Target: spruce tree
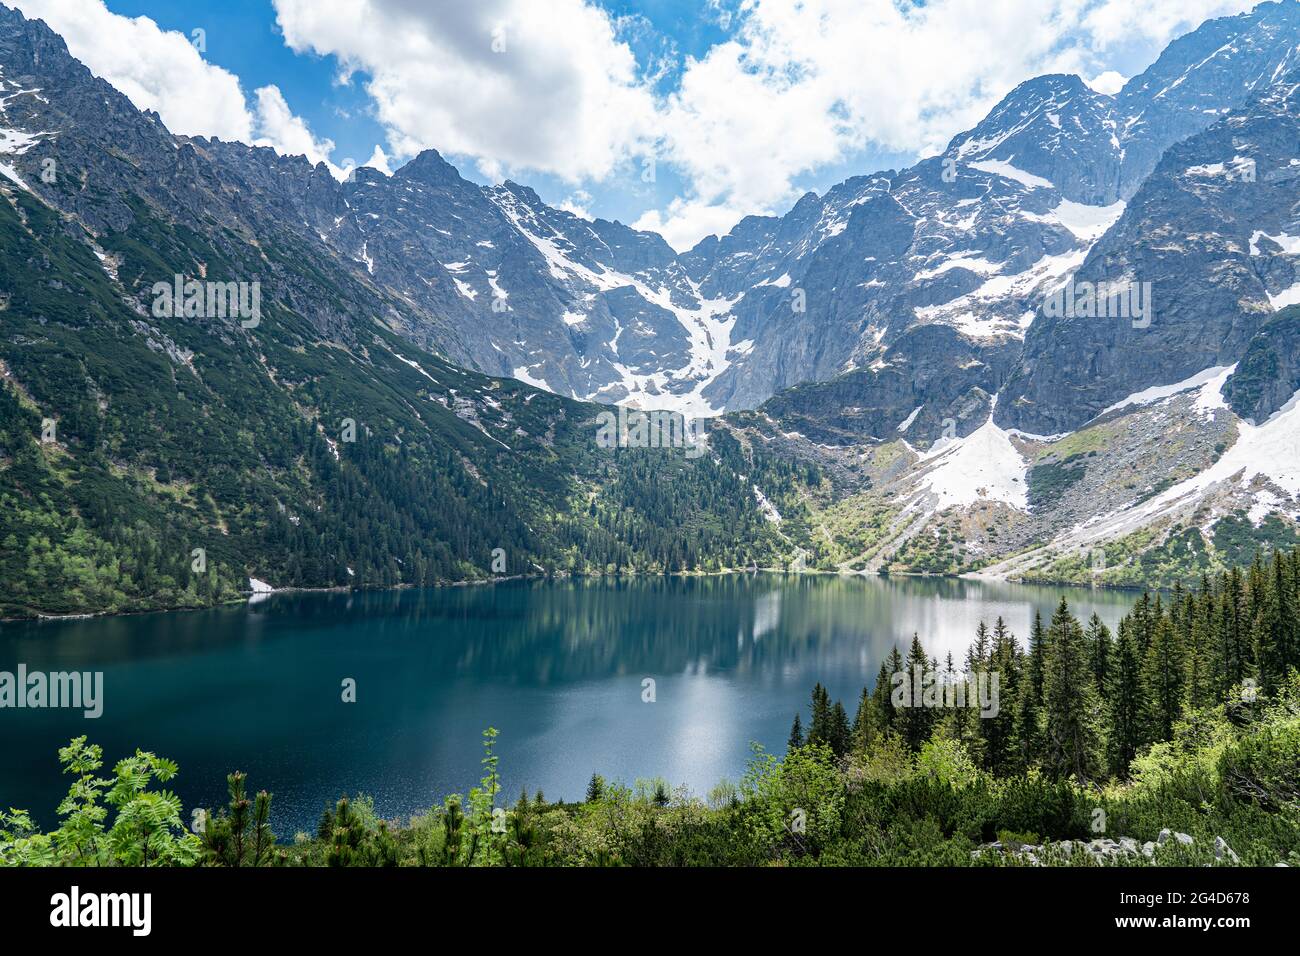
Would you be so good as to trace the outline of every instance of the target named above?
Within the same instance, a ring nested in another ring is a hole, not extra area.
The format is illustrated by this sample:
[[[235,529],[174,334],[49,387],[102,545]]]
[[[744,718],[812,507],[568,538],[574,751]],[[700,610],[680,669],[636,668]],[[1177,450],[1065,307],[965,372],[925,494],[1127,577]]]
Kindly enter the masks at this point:
[[[1022,671],[1018,693],[1015,726],[1019,765],[1022,770],[1040,765],[1044,755],[1044,745],[1042,725],[1043,669],[1045,647],[1047,638],[1040,614],[1036,612],[1031,630],[1030,643]]]
[[[1113,661],[1107,685],[1106,708],[1108,723],[1107,749],[1108,767],[1111,774],[1122,777],[1127,775],[1129,765],[1144,742],[1141,666],[1137,646],[1130,633],[1131,625],[1126,618],[1119,626]]]
[[[1186,640],[1186,682],[1184,694],[1184,706],[1190,709],[1199,709],[1215,703],[1213,654],[1215,613],[1213,593],[1207,576],[1203,576],[1201,588],[1197,594],[1188,596],[1184,632]]]
[[[1084,631],[1069,610],[1066,600],[1062,598],[1051,622],[1045,648],[1043,697],[1045,758],[1046,768],[1058,777],[1072,776],[1081,782],[1095,780],[1100,770],[1100,701],[1096,691]]]
[[[996,675],[998,682],[998,714],[982,720],[985,742],[985,766],[995,773],[1002,774],[1010,771],[1014,763],[1015,722],[1019,663],[1019,651],[1003,620],[1000,616],[995,623],[990,654],[989,679]]]
[[[804,738],[800,715],[796,711],[787,744],[787,753],[796,750],[804,745]]]
[[[1089,668],[1092,675],[1095,689],[1099,695],[1104,695],[1110,663],[1113,641],[1110,630],[1101,620],[1098,614],[1094,612],[1090,618],[1086,635],[1086,641],[1089,657]]]
[[[870,692],[865,686],[861,693],[857,709],[851,730],[851,737],[850,748],[856,752],[863,752],[867,751],[876,737],[875,708]]]
[[[812,695],[812,717],[806,740],[808,745],[830,745],[832,730],[831,726],[832,710],[827,690],[819,682],[815,685]]]
[[[886,660],[882,662],[872,693],[872,700],[875,713],[875,723],[881,734],[898,728],[898,714],[892,703],[893,675],[902,673],[904,669],[904,662],[896,645],[891,650]]]
[[[1245,610],[1245,581],[1239,568],[1234,567],[1223,577],[1217,600],[1213,661],[1213,687],[1215,699],[1222,702],[1231,687],[1241,684],[1247,675],[1251,660],[1248,645],[1248,626],[1244,620]]]
[[[1173,725],[1180,714],[1184,689],[1186,664],[1183,650],[1179,645],[1177,633],[1170,615],[1162,614],[1155,622],[1151,642],[1147,650],[1143,671],[1143,691],[1149,737],[1156,741],[1170,740],[1173,733]]]
[[[829,742],[832,751],[836,757],[842,757],[849,752],[851,737],[851,731],[846,709],[841,701],[836,701],[832,709],[830,721]]]
[[[933,679],[937,679],[919,639],[919,635],[914,634],[905,667],[908,692],[904,699],[908,706],[903,707],[897,717],[899,728],[904,740],[913,751],[919,751],[922,745],[930,738],[935,712],[924,705],[924,688],[929,686],[927,674]],[[916,679],[917,673],[922,675],[921,682]]]

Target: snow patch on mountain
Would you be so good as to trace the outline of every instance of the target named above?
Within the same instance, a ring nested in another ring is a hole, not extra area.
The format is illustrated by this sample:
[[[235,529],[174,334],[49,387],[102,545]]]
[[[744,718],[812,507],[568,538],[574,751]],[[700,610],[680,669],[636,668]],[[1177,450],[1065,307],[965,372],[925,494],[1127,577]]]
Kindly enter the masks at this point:
[[[1038,298],[1048,293],[1063,279],[1074,272],[1084,261],[1091,246],[1087,246],[1058,255],[1041,257],[1030,269],[1010,275],[992,275],[975,290],[941,305],[915,308],[917,321],[950,324],[971,338],[989,338],[1000,335],[1021,338],[1034,318]]]
[[[915,408],[897,427],[898,433],[905,433],[912,425],[924,406],[923,405]]]
[[[1298,282],[1276,294],[1269,293],[1268,297],[1271,305],[1274,310],[1279,310],[1286,307],[1300,303],[1300,282]]]
[[[1248,490],[1261,481],[1290,496],[1300,495],[1300,394],[1299,390],[1285,406],[1258,427],[1245,420],[1237,420],[1238,439],[1216,462],[1197,474],[1170,487],[1146,502],[1097,517],[1054,542],[1053,547],[1084,545],[1099,541],[1119,538],[1175,513],[1195,511],[1218,491]],[[1225,369],[1203,385],[1196,404],[1197,409],[1227,408],[1221,390],[1233,369]],[[1275,491],[1256,487],[1250,494],[1254,510],[1266,503],[1279,504]]]
[[[1091,206],[1063,199],[1059,205],[1052,210],[1052,216],[1079,239],[1090,243],[1101,237],[1120,218],[1127,204],[1121,200],[1107,206]]]
[[[1262,253],[1258,245],[1260,239],[1264,238],[1280,246],[1284,253],[1293,255],[1300,254],[1300,236],[1293,236],[1284,232],[1276,235],[1270,235],[1261,230],[1255,230],[1252,234],[1250,241],[1250,255],[1259,257]]]
[[[598,293],[631,288],[643,301],[671,313],[688,335],[688,359],[685,365],[642,373],[615,359],[609,363],[619,378],[580,398],[601,401],[615,400],[640,407],[674,411],[693,416],[715,416],[723,412],[703,396],[703,390],[731,365],[731,332],[736,320],[730,311],[740,296],[705,298],[697,283],[675,268],[667,272],[627,273],[599,264],[599,270],[573,259],[563,248],[569,240],[543,222],[509,190],[494,190],[490,195],[521,235],[529,240],[546,261],[550,273],[575,292],[589,298]],[[558,316],[569,328],[582,323],[586,317],[567,310]],[[610,347],[615,354],[624,328],[620,323]],[[489,274],[494,293],[504,297],[494,274]],[[541,387],[549,387],[532,376],[520,379]],[[770,284],[781,286],[781,279]]]
[[[972,168],[1018,182],[1030,189],[1038,188],[1055,189],[1054,184],[1044,178],[1025,171],[1016,167],[1007,161],[999,160],[982,160],[967,164]]]
[[[782,523],[782,517],[776,508],[760,489],[757,485],[753,485],[753,490],[756,501],[765,519],[769,522],[778,525]]]
[[[1182,381],[1169,385],[1151,387],[1132,394],[1104,409],[1102,415],[1131,406],[1143,406],[1156,403],[1185,391],[1204,386],[1208,383],[1219,381],[1219,388],[1235,366],[1214,366]]]
[[[1021,511],[1028,511],[1027,480],[1028,463],[1012,442],[1007,432],[995,424],[991,414],[987,422],[973,433],[962,438],[941,440],[922,456],[922,462],[928,465],[920,474],[920,486],[938,497],[932,509],[937,512],[953,506],[963,507],[982,502],[1001,502]]]

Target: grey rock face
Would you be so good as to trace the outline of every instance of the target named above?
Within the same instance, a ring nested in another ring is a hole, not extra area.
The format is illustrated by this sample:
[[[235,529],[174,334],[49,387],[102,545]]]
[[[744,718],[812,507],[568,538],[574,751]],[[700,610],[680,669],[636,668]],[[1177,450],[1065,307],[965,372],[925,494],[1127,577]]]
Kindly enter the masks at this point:
[[[1080,267],[1088,250],[1143,184],[1169,146],[1212,125],[1299,63],[1300,8],[1293,4],[1265,4],[1249,14],[1211,21],[1171,45],[1158,61],[1113,97],[1093,92],[1077,76],[1039,76],[1017,87],[975,128],[954,138],[942,155],[900,173],[849,181],[823,197],[805,196],[785,218],[744,220],[727,238],[707,240],[683,257],[694,277],[743,296],[734,308],[737,319],[733,340],[755,342],[708,389],[727,408],[752,407],[780,388],[870,365],[898,338],[917,325],[943,322],[993,350],[1016,348],[1027,327],[1039,325],[1042,294]],[[1057,394],[1072,407],[1024,417],[1027,430],[1054,433],[1053,421],[1078,421],[1077,396]],[[792,314],[786,296],[757,282],[778,282],[806,292],[807,313]],[[1114,371],[1076,355],[1067,363],[1104,380]],[[1208,262],[1191,262],[1183,270],[1207,267]]]
[[[914,445],[927,446],[946,433],[951,437],[967,435],[987,419],[991,400],[1014,360],[1014,350],[981,347],[946,325],[926,325],[910,330],[886,351],[879,362],[820,383],[809,383],[784,390],[760,407],[761,412],[812,441],[824,444],[855,444],[876,436],[902,437]]]
[[[1166,148],[1207,127],[1210,123],[1246,102],[1250,97],[1300,65],[1296,35],[1300,25],[1300,8],[1291,2],[1262,3],[1248,13],[1211,20],[1171,44],[1151,67],[1129,81],[1115,99],[1124,118],[1124,155],[1121,172],[1120,194],[1132,195],[1158,163]]]
[[[1261,423],[1284,406],[1300,388],[1300,308],[1292,306],[1278,313],[1264,324],[1247,345],[1234,373],[1224,385],[1224,394],[1231,408],[1240,416],[1257,424]]]
[[[208,141],[173,137],[156,114],[138,111],[129,100],[71,56],[62,40],[42,22],[0,6],[0,164],[7,170],[5,187],[26,190],[67,217],[71,234],[81,232],[71,224],[81,223],[92,237],[126,229],[139,217],[141,202],[161,211],[178,225],[178,245],[201,233],[204,238],[187,249],[192,257],[205,257],[211,264],[210,280],[260,282],[263,312],[272,313],[277,302],[309,317],[319,335],[349,342],[359,320],[388,314],[396,304],[389,295],[331,268],[332,276],[284,267],[287,259],[332,261],[330,250],[303,223],[299,213],[314,194],[331,189],[325,166],[314,168],[302,158],[284,158],[267,149],[254,151],[267,172],[260,183],[215,160]],[[174,278],[151,269],[147,258],[114,278],[140,303],[152,284]],[[248,239],[273,252],[254,264],[246,256]]]
[[[10,11],[0,13],[3,125],[20,136],[0,143],[0,158],[31,190],[95,229],[122,228],[134,215],[125,196],[140,195],[193,223],[214,222],[290,256],[330,262],[330,278],[312,282],[266,261],[264,280],[327,334],[346,340],[357,317],[369,315],[461,364],[534,382],[571,396],[696,411],[756,408],[781,390],[812,381],[830,385],[780,399],[779,408],[825,436],[891,438],[915,410],[908,438],[930,441],[948,419],[964,434],[999,394],[998,421],[1043,435],[1074,428],[1132,391],[1176,381],[1254,350],[1250,368],[1278,367],[1274,384],[1253,383],[1243,367],[1232,386],[1234,406],[1264,415],[1285,401],[1291,358],[1278,331],[1255,344],[1256,333],[1299,278],[1289,239],[1300,231],[1288,212],[1296,199],[1294,87],[1279,81],[1299,63],[1300,5],[1264,4],[1249,14],[1212,21],[1177,41],[1115,97],[1098,94],[1073,76],[1043,76],[1019,85],[975,128],[954,138],[944,153],[906,170],[852,178],[820,195],[808,193],[783,217],[751,217],[679,256],[657,235],[556,210],[518,183],[485,188],[464,179],[436,150],[425,151],[391,177],[364,168],[341,184],[321,165],[238,144],[176,137],[79,64],[51,31]],[[1073,274],[1078,281],[1149,280],[1156,314],[1151,326],[1044,315],[1043,297]],[[62,174],[53,184],[39,178],[43,160],[55,159]]]
[[[1292,81],[1269,86],[1250,104],[1168,151],[1113,228],[1099,241],[1075,276],[1074,314],[1050,315],[1046,300],[1026,337],[1020,366],[1009,381],[998,409],[998,420],[1033,432],[1056,433],[1076,428],[1125,396],[1149,387],[1177,383],[1211,367],[1232,365],[1300,276],[1296,270],[1299,259],[1280,245],[1300,229],[1293,208],[1300,197],[1300,167],[1295,144],[1300,122],[1300,95]],[[1109,316],[1083,307],[1079,289],[1147,291],[1150,309],[1145,316],[1115,308],[1122,300],[1113,297]]]

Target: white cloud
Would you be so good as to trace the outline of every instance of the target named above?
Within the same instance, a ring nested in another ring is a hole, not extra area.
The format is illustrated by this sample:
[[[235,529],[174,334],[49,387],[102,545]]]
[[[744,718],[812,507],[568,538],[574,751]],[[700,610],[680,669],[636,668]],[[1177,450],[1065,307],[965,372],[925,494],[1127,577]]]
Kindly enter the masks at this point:
[[[1085,81],[1094,91],[1107,95],[1115,95],[1121,90],[1127,81],[1126,77],[1114,70],[1103,72],[1090,80]]]
[[[208,135],[230,140],[251,141],[253,121],[236,75],[206,62],[187,36],[175,31],[164,31],[148,17],[127,18],[110,12],[102,0],[10,0],[26,17],[42,19],[64,38],[71,53],[91,70],[127,96],[138,108],[157,111],[169,129],[182,135]]]
[[[431,146],[449,154],[471,156],[492,179],[514,169],[540,170],[573,182],[607,177],[623,161],[636,153],[654,131],[655,99],[638,75],[638,64],[629,46],[618,38],[616,24],[605,11],[583,0],[488,0],[416,3],[405,0],[274,0],[279,23],[291,49],[338,57],[345,79],[360,71],[396,154],[406,157]]]
[[[170,131],[183,135],[217,137],[221,139],[269,146],[286,155],[305,155],[313,162],[326,161],[337,177],[347,172],[329,161],[335,143],[314,137],[303,118],[293,114],[277,86],[269,85],[255,91],[255,109],[250,109],[237,76],[206,61],[189,36],[176,31],[163,30],[149,17],[130,18],[110,12],[102,0],[9,0],[29,18],[40,18],[64,38],[70,53],[128,97],[137,108],[157,111]]]
[[[637,163],[625,163],[649,150],[683,177],[685,193],[638,219],[638,227],[660,229],[674,246],[688,245],[709,232],[725,232],[743,214],[779,212],[797,197],[796,179],[870,149],[923,155],[940,150],[952,135],[972,126],[1017,83],[1044,72],[1077,72],[1109,87],[1119,78],[1106,59],[1109,48],[1144,42],[1157,49],[1208,17],[1248,9],[1251,0],[1056,0],[931,0],[926,4],[860,0],[745,0],[729,4],[708,0],[700,14],[724,25],[729,38],[684,64],[676,87],[666,96],[656,96],[654,64],[638,63],[619,26],[594,0],[432,0],[274,0],[281,27],[291,48],[339,58],[345,79],[361,72],[393,148],[402,157],[427,147],[470,158],[492,179],[539,170],[578,184],[636,175]]]
[[[1102,47],[1141,40],[1149,41],[1161,49],[1178,36],[1208,19],[1247,11],[1259,4],[1260,0],[1147,0],[1141,4],[1129,0],[1100,0],[1088,4],[1080,27],[1092,42]]]
[[[1253,5],[1247,0],[1156,0],[1139,5],[1122,0],[934,0],[926,5],[845,0],[806,0],[798,5],[775,0],[750,0],[742,6],[734,37],[687,64],[679,90],[668,99],[664,121],[666,158],[691,182],[691,194],[671,204],[662,216],[643,216],[645,225],[657,221],[680,238],[700,237],[710,221],[723,221],[722,209],[748,213],[774,212],[797,198],[795,178],[870,148],[922,156],[940,151],[954,134],[972,126],[1020,81],[1048,72],[1094,73],[1104,66],[1108,46],[1142,40],[1158,48],[1211,15],[1238,12]],[[1107,83],[1115,78],[1104,71],[1097,79]]]
[[[311,163],[324,162],[330,165],[336,176],[342,177],[341,171],[328,160],[336,145],[331,139],[317,140],[303,119],[293,114],[278,87],[273,84],[255,90],[257,109],[255,123],[260,138],[253,145],[268,145],[287,155],[304,155]]]
[[[392,171],[390,167],[389,158],[381,146],[376,145],[369,160],[361,165],[372,167],[387,175],[392,176]]]
[[[676,250],[684,251],[692,247],[702,238],[709,235],[725,235],[743,216],[754,213],[754,209],[722,203],[714,203],[678,197],[670,201],[665,211],[650,209],[632,224],[633,229],[657,232]]]
[[[592,199],[591,195],[583,189],[577,189],[558,204],[557,208],[570,213],[581,218],[590,220],[594,218],[590,210]]]
[[[797,196],[799,178],[871,151],[925,155],[975,123],[1018,82],[1046,72],[1078,72],[1103,90],[1123,80],[1113,67],[1114,51],[1149,47],[1152,53],[1208,17],[1249,10],[1254,0],[989,0],[801,0],[708,0],[700,13],[727,29],[727,39],[683,65],[676,84],[665,97],[663,63],[637,62],[656,47],[628,26],[639,18],[615,18],[593,0],[273,0],[289,48],[338,58],[342,80],[363,82],[389,140],[367,163],[381,169],[426,147],[469,158],[491,179],[547,172],[580,188],[598,182],[613,190],[623,175],[634,188],[644,154],[673,169],[685,184],[681,195],[641,216],[638,227],[659,229],[678,248],[711,232],[725,233],[743,214],[782,212]],[[179,132],[270,143],[280,150],[329,161],[334,143],[314,136],[274,86],[258,89],[251,110],[235,76],[205,61],[181,33],[162,31],[149,19],[114,16],[100,0],[14,0],[25,12],[43,17],[67,38],[71,51],[143,107],[157,109],[169,127]],[[585,211],[588,206],[569,197],[567,208]]]

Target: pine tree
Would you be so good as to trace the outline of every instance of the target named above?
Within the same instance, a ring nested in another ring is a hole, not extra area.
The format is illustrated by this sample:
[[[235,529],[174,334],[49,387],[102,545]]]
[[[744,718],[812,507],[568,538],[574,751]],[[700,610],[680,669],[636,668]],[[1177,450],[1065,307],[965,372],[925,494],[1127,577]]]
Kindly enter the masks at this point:
[[[841,757],[848,753],[850,747],[851,731],[846,709],[841,701],[836,701],[832,709],[830,725],[829,743],[833,752],[836,757]]]
[[[1231,687],[1241,684],[1247,675],[1251,661],[1247,639],[1247,627],[1243,620],[1245,613],[1245,583],[1240,569],[1234,567],[1223,577],[1217,600],[1213,662],[1213,692],[1216,700],[1223,700]]]
[[[977,625],[975,642],[968,649],[966,661],[966,670],[968,674],[987,669],[990,653],[990,645],[988,629],[985,623],[982,619]]]
[[[800,716],[796,711],[788,740],[787,747],[788,752],[796,750],[804,745],[804,736]]]
[[[1184,629],[1186,640],[1186,682],[1184,696],[1184,706],[1190,709],[1198,709],[1212,705],[1215,701],[1213,652],[1215,615],[1214,599],[1208,576],[1203,576],[1200,591],[1195,595],[1189,595],[1187,599],[1186,622]]]
[[[1144,592],[1130,613],[1130,635],[1135,642],[1139,656],[1144,659],[1151,641],[1153,629],[1152,614],[1152,603],[1149,593]]]
[[[908,704],[897,717],[899,728],[904,740],[913,751],[919,751],[922,745],[930,738],[935,712],[924,705],[924,690],[918,692],[917,673],[922,675],[921,684],[923,688],[931,687],[929,681],[937,679],[919,639],[919,635],[914,634],[906,662],[906,677],[909,694],[903,698]]]
[[[1107,740],[1108,768],[1111,774],[1122,777],[1127,775],[1129,765],[1145,742],[1142,698],[1141,665],[1136,644],[1130,634],[1130,623],[1126,618],[1119,626],[1113,661],[1107,686],[1106,707],[1109,729]]]
[[[1044,743],[1042,723],[1042,708],[1044,673],[1044,657],[1047,638],[1040,614],[1036,611],[1031,631],[1030,644],[1023,667],[1018,694],[1015,727],[1019,767],[1026,769],[1039,765],[1044,757]]]
[[[861,693],[857,709],[851,730],[851,737],[850,748],[856,752],[864,752],[868,750],[876,736],[875,707],[870,693],[865,686]]]
[[[1045,767],[1058,776],[1073,776],[1081,782],[1091,781],[1100,774],[1100,703],[1095,687],[1084,631],[1070,612],[1063,597],[1051,621],[1045,649],[1043,706],[1046,750]]]
[[[982,720],[985,742],[985,766],[997,774],[1009,772],[1014,762],[1015,723],[1019,664],[1019,649],[1000,616],[995,623],[990,653],[989,680],[995,675],[998,681],[998,714]]]
[[[1143,671],[1143,693],[1149,737],[1153,740],[1160,741],[1172,739],[1173,725],[1181,711],[1185,678],[1185,657],[1178,641],[1177,632],[1169,615],[1162,614],[1155,622],[1152,639],[1147,651]]]
[[[1089,657],[1089,668],[1093,678],[1095,688],[1099,695],[1104,695],[1108,674],[1113,643],[1113,639],[1110,630],[1101,620],[1098,614],[1094,612],[1090,618],[1086,636],[1086,641]]]
[[[893,675],[902,673],[904,669],[904,662],[896,645],[891,650],[886,660],[882,662],[872,694],[872,700],[876,718],[875,722],[881,734],[898,728],[898,714],[892,703]]]
[[[832,730],[831,724],[832,710],[827,690],[819,682],[815,685],[812,695],[812,717],[806,740],[808,745],[830,745]]]

